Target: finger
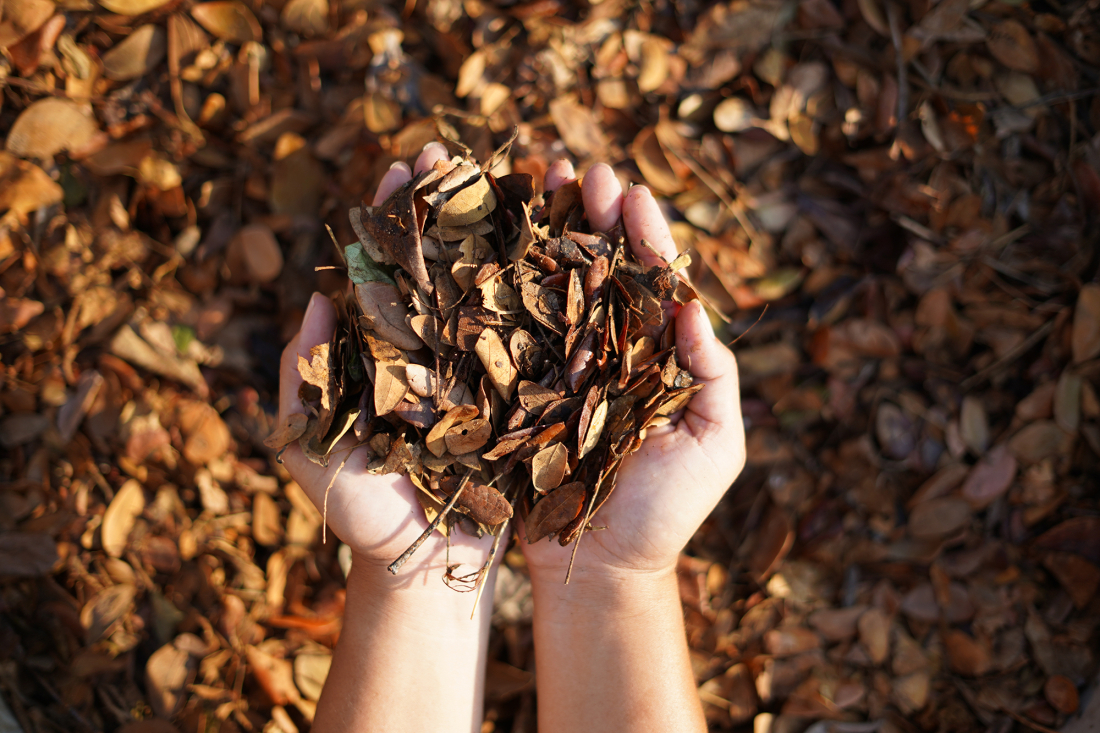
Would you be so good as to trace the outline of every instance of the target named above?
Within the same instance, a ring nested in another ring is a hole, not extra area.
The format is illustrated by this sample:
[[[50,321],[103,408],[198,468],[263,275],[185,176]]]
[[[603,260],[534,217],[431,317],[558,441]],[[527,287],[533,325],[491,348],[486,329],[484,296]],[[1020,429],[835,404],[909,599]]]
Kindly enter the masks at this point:
[[[582,197],[586,214],[590,224],[595,231],[606,232],[613,228],[622,216],[623,200],[622,186],[611,167],[604,163],[599,163],[588,170],[582,182]]]
[[[640,185],[632,187],[622,203],[622,216],[632,250],[641,263],[647,267],[661,266],[670,263],[677,255],[676,245],[664,215],[648,188]],[[640,243],[644,239],[660,254],[660,258]]]
[[[280,369],[279,412],[280,426],[288,414],[305,412],[298,397],[298,392],[303,380],[298,370],[298,356],[310,359],[310,350],[315,346],[329,341],[334,333],[336,322],[336,312],[330,300],[319,293],[314,293],[306,310],[300,330],[287,346],[282,355]]]
[[[571,162],[565,159],[558,159],[548,167],[544,181],[544,188],[546,192],[554,191],[561,186],[576,179],[575,171]]]
[[[407,164],[401,162],[397,162],[392,165],[380,182],[376,193],[373,200],[373,206],[379,206],[398,188],[412,178],[412,173]]]
[[[438,142],[430,142],[424,148],[417,159],[414,166],[414,173],[417,174],[432,169],[437,161],[450,159],[445,146]]]
[[[706,385],[690,401],[680,424],[688,429],[699,443],[719,448],[740,466],[744,460],[744,428],[740,404],[739,376],[735,356],[716,337],[700,301],[692,301],[682,307],[676,319],[677,355],[680,365],[691,373],[695,381]]]

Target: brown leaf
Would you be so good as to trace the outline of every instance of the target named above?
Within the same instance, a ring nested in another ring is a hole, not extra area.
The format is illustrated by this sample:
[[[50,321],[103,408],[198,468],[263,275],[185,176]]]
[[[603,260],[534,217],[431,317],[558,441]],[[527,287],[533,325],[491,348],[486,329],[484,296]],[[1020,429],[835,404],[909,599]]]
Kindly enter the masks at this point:
[[[533,457],[531,466],[532,480],[535,489],[544,493],[558,487],[563,479],[566,471],[568,451],[563,443],[557,443],[542,450]]]
[[[245,651],[248,664],[260,686],[274,705],[285,705],[300,699],[300,694],[294,683],[293,667],[288,660],[278,658],[253,646],[248,646]]]
[[[455,227],[466,226],[487,217],[497,206],[497,201],[486,176],[477,176],[471,183],[455,192],[437,211],[437,224],[442,227]]]
[[[189,401],[180,404],[178,410],[177,424],[184,437],[183,455],[191,463],[197,466],[205,465],[223,456],[230,448],[232,440],[228,427],[214,408],[205,402]]]
[[[134,585],[120,584],[106,588],[85,604],[80,613],[81,624],[87,631],[88,642],[94,644],[109,634],[113,626],[130,613],[136,593]]]
[[[226,258],[227,264],[234,273],[234,277],[238,276],[237,269],[241,270],[241,281],[264,284],[274,281],[283,270],[284,260],[281,248],[273,232],[267,225],[260,223],[246,226],[241,228],[230,243]]]
[[[380,360],[376,362],[376,375],[374,391],[375,412],[379,417],[390,413],[399,405],[408,393],[409,387],[406,374],[407,362],[403,358],[390,361]]]
[[[1084,608],[1095,594],[1100,584],[1100,568],[1078,555],[1066,552],[1050,552],[1043,558],[1044,565],[1056,578],[1069,594],[1077,608]]]
[[[332,653],[309,652],[296,654],[293,665],[295,682],[304,697],[309,700],[318,701],[319,697],[330,670],[332,662]]]
[[[1068,678],[1063,675],[1053,675],[1047,679],[1043,689],[1045,698],[1055,709],[1064,714],[1071,715],[1076,712],[1079,706],[1079,695],[1076,685]]]
[[[525,530],[528,542],[532,544],[562,529],[580,515],[584,504],[586,492],[584,482],[573,482],[561,486],[547,494],[535,504],[525,520]]]
[[[22,39],[38,30],[54,13],[55,7],[54,3],[47,0],[28,0],[17,3],[5,4],[0,25],[0,47],[9,48],[15,45]]]
[[[6,139],[6,149],[16,155],[29,158],[46,158],[63,151],[79,151],[87,146],[99,132],[98,126],[92,114],[73,101],[55,97],[46,97],[32,104],[22,111],[12,125]]]
[[[167,55],[167,33],[158,25],[146,24],[132,31],[119,43],[106,52],[102,58],[105,74],[110,79],[120,81],[132,80],[152,71]]]
[[[144,491],[140,483],[131,478],[118,490],[104,513],[101,528],[101,537],[104,550],[111,557],[121,557],[127,545],[128,538],[137,518],[144,511],[145,503]]]
[[[959,674],[970,676],[981,676],[992,670],[992,660],[991,653],[987,645],[974,639],[962,631],[952,630],[947,633],[944,638],[944,644],[951,670]]]
[[[429,172],[425,172],[395,190],[383,204],[362,220],[365,231],[378,243],[384,253],[411,275],[418,285],[429,295],[433,292],[434,286],[428,274],[424,258],[420,229],[414,206],[414,191],[417,184]]]
[[[495,389],[505,401],[509,401],[518,381],[518,372],[512,362],[508,352],[496,331],[490,328],[482,331],[476,342],[475,351],[486,371]]]
[[[154,652],[147,661],[144,674],[146,691],[149,696],[149,701],[157,715],[167,718],[173,717],[183,700],[186,691],[185,688],[194,665],[188,653],[170,644],[166,644]]]
[[[426,437],[425,444],[435,456],[440,457],[447,452],[446,434],[453,426],[462,424],[475,418],[479,413],[478,408],[472,405],[458,405],[447,412],[432,428]]]
[[[328,29],[329,4],[327,0],[291,0],[283,8],[281,15],[282,24],[288,29],[307,37],[315,36],[324,34]]]
[[[428,347],[434,351],[438,351],[443,341],[443,331],[444,327],[442,321],[430,315],[412,316],[409,320],[409,325],[412,330]]]
[[[914,507],[910,515],[908,526],[909,534],[915,538],[934,538],[946,536],[964,527],[971,519],[972,509],[966,500],[950,497],[945,497],[924,502]]]
[[[1016,71],[1032,74],[1038,70],[1039,58],[1035,43],[1025,26],[1015,19],[1006,19],[993,26],[986,41],[991,54],[1005,66]]]
[[[1087,559],[1094,564],[1100,564],[1100,517],[1090,516],[1083,516],[1068,519],[1060,523],[1037,538],[1033,546],[1038,549],[1074,553]]]
[[[885,661],[889,653],[890,620],[880,609],[872,607],[865,612],[859,619],[858,626],[860,641],[867,652],[871,661],[875,664],[880,664]]]
[[[607,140],[595,116],[591,110],[581,105],[572,97],[557,96],[549,102],[550,115],[562,140],[572,153],[583,158],[604,156],[608,145]]]
[[[492,427],[487,419],[478,418],[454,426],[446,430],[444,438],[448,452],[457,455],[470,453],[483,447],[488,441],[492,433]]]
[[[1072,331],[1072,346],[1073,362],[1080,363],[1089,360],[1100,354],[1100,284],[1089,283],[1082,286],[1074,312],[1074,317]]]
[[[493,488],[476,482],[470,481],[464,489],[456,504],[464,509],[473,520],[489,526],[494,526],[511,518],[512,514],[511,506],[501,493]],[[457,488],[457,481],[453,488]],[[453,489],[449,493],[453,493]]]
[[[205,29],[218,38],[234,43],[258,42],[262,40],[262,29],[258,21],[249,8],[237,0],[215,0],[212,2],[200,3],[191,8],[192,17]]]
[[[0,213],[9,210],[21,221],[25,221],[28,214],[42,208],[62,201],[63,193],[61,186],[47,175],[39,166],[20,160],[8,152],[0,151]],[[34,301],[13,298],[9,295],[0,306],[0,310],[6,311],[8,315],[0,317],[0,329],[18,330],[26,325],[32,312],[20,307],[13,307],[11,302],[33,303]]]
[[[304,413],[292,413],[287,416],[283,424],[264,441],[264,445],[273,450],[277,451],[297,440],[306,430],[308,419]]]
[[[1016,475],[1017,462],[1006,446],[1000,445],[993,448],[971,471],[961,489],[961,494],[976,511],[988,506],[1007,491]]]
[[[370,327],[381,338],[399,349],[411,351],[421,348],[424,344],[409,320],[409,311],[396,287],[388,283],[373,281],[355,285],[356,300],[370,321]],[[434,319],[430,316],[417,316],[423,319],[419,324],[423,330],[434,324]]]

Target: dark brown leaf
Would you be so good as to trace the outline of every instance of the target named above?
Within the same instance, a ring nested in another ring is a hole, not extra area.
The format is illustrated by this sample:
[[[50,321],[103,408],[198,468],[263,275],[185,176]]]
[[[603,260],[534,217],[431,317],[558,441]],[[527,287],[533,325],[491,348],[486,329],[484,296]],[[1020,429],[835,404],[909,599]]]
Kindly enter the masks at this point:
[[[584,505],[586,492],[583,482],[573,482],[561,486],[552,491],[537,502],[529,513],[525,522],[525,530],[528,543],[532,544],[562,529],[579,516]]]

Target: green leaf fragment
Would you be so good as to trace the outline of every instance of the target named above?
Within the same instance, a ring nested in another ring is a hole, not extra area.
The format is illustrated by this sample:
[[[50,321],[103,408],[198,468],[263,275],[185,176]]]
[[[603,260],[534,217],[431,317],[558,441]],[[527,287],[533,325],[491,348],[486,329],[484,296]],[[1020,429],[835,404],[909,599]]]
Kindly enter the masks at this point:
[[[350,278],[354,284],[363,284],[369,282],[380,282],[392,284],[396,284],[387,272],[367,254],[360,243],[354,243],[345,247],[345,254]]]

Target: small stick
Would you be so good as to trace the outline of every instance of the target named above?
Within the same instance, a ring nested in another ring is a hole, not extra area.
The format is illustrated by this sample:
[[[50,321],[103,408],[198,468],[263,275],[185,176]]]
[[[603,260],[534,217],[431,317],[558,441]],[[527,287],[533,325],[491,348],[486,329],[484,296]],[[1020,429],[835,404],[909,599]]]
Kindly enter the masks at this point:
[[[569,584],[574,563],[580,541],[584,534],[585,529],[589,523],[596,499],[599,493],[598,488],[593,491],[593,496],[589,503],[588,507],[586,511],[585,518],[580,528],[580,531],[574,543],[574,548],[570,560],[565,581],[566,586]]]
[[[350,450],[344,457],[331,479],[326,487],[323,500],[322,544],[326,544],[327,540],[327,510],[329,493],[336,480],[342,471],[346,463],[350,456]]]
[[[468,469],[459,486],[448,502],[432,522],[404,553],[386,568],[394,576],[416,551],[438,527],[454,506],[470,479],[473,469]]]

